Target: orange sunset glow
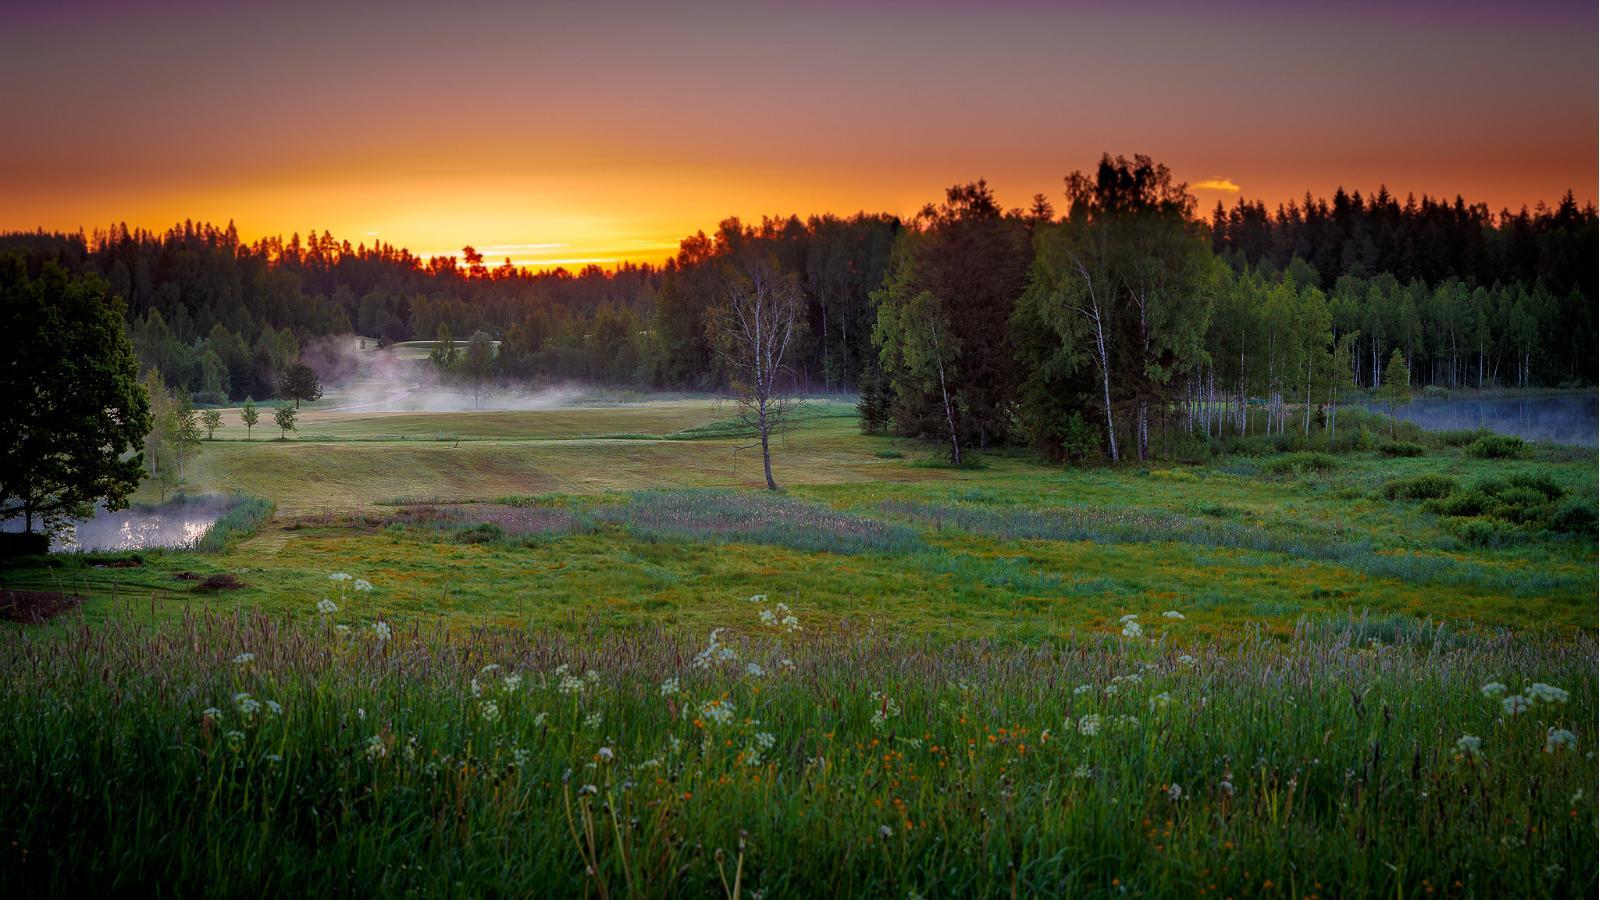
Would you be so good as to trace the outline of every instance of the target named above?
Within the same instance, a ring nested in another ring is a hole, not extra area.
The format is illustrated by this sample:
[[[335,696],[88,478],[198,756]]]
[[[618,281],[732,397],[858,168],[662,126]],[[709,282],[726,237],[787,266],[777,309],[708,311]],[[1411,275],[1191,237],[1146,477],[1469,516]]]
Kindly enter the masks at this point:
[[[871,210],[908,215],[955,181],[986,177],[1006,204],[1023,205],[1036,191],[1059,198],[1062,176],[1106,151],[1150,153],[1196,191],[1202,209],[1240,197],[1272,204],[1336,188],[1463,196],[1497,210],[1554,201],[1570,187],[1582,202],[1595,197],[1594,8],[1550,1],[1509,12],[1489,3],[1322,6],[1236,2],[1203,11],[1176,2],[1123,13],[1089,4],[1002,3],[1005,16],[985,15],[988,4],[696,4],[672,10],[628,2],[557,10],[510,4],[461,15],[412,4],[271,8],[166,2],[25,6],[0,37],[0,69],[9,84],[0,111],[13,126],[0,142],[0,228],[72,230],[121,222],[158,229],[184,219],[235,222],[245,238],[318,229],[358,243],[378,239],[426,255],[487,246],[489,258],[534,267],[662,260],[682,237],[729,217]],[[1163,20],[1159,33],[1144,34],[1145,16]]]

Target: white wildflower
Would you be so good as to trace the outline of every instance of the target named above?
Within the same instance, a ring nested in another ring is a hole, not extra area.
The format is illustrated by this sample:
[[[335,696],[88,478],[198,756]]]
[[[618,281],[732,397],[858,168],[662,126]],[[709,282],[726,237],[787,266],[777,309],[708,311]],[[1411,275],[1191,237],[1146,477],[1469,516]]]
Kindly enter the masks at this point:
[[[1525,690],[1525,694],[1533,701],[1545,703],[1568,703],[1569,695],[1566,690],[1540,682],[1536,682]]]
[[[329,580],[335,582],[346,582],[352,580],[352,576],[346,573],[338,572],[340,573],[333,573],[329,575]]]
[[[753,595],[747,599],[747,603],[764,603],[767,599],[767,595],[763,594],[756,594],[758,595]]]
[[[1504,695],[1506,691],[1506,685],[1500,682],[1491,682],[1485,684],[1480,687],[1480,693],[1487,699],[1495,699]]]
[[[727,724],[732,721],[734,714],[734,707],[730,700],[722,699],[720,700],[709,700],[702,703],[700,709],[700,717],[717,724]]]
[[[1081,764],[1074,769],[1073,776],[1080,779],[1090,779],[1093,775],[1092,769],[1086,764]]]
[[[1480,737],[1472,735],[1463,735],[1456,741],[1456,750],[1459,755],[1466,757],[1476,757],[1481,754],[1482,742]]]
[[[871,698],[876,706],[871,721],[874,730],[883,731],[889,720],[901,716],[902,710],[896,701],[888,695],[880,691],[876,691],[871,694]]]
[[[1183,791],[1180,785],[1175,783],[1170,785],[1166,792],[1169,801],[1175,802],[1182,798]]]
[[[513,692],[517,690],[522,682],[523,676],[517,673],[512,673],[504,676],[502,680],[502,684],[505,691],[509,692]]]
[[[233,702],[239,713],[248,719],[256,715],[261,710],[261,704],[247,693],[241,692],[234,695]]]
[[[1149,700],[1149,708],[1153,711],[1164,710],[1171,704],[1172,699],[1169,693],[1165,692],[1161,692],[1153,696]]]
[[[485,700],[480,705],[480,713],[484,719],[491,722],[497,720],[500,715],[500,709],[496,701],[492,700]]]
[[[372,628],[375,637],[378,641],[382,642],[390,640],[392,636],[392,632],[390,627],[386,622],[378,621],[373,624]]]
[[[759,678],[765,676],[765,670],[758,664],[752,662],[746,664],[746,674],[752,677]]]
[[[1083,695],[1094,691],[1094,686],[1091,684],[1083,684],[1076,687],[1073,691],[1074,695]]]
[[[1163,613],[1164,618],[1176,620],[1184,620],[1186,617],[1180,612],[1173,610],[1168,610]]]
[[[326,616],[330,616],[339,612],[339,606],[332,599],[324,598],[317,603],[316,608],[319,614]]]
[[[1123,623],[1121,632],[1124,637],[1132,639],[1141,637],[1143,633],[1142,626],[1136,621],[1128,620]]]
[[[1177,657],[1177,662],[1182,665],[1191,666],[1195,664],[1196,658],[1189,654],[1182,654]]]
[[[370,759],[376,760],[386,756],[388,749],[383,739],[380,735],[373,735],[368,741],[364,751],[365,755]]]
[[[596,711],[587,715],[584,720],[584,727],[591,730],[597,730],[603,722],[603,713]]]
[[[1093,736],[1099,733],[1101,726],[1101,716],[1094,714],[1081,717],[1078,721],[1077,728],[1079,734],[1087,736]]]
[[[202,718],[214,720],[220,719],[223,714],[221,708],[214,707],[208,707],[202,711]]]
[[[238,750],[242,745],[246,736],[242,731],[236,730],[228,730],[224,736],[231,749]]]
[[[659,688],[660,695],[664,697],[676,695],[681,692],[679,679],[676,677],[669,677],[662,682]]]
[[[1549,753],[1554,753],[1561,750],[1575,749],[1577,741],[1575,734],[1569,730],[1552,727],[1547,730],[1547,737],[1544,752]]]
[[[879,837],[886,840],[892,838],[894,833],[893,829],[887,825],[882,825],[878,830]]]
[[[282,706],[277,702],[272,700],[268,700],[264,702],[267,710],[274,715],[282,715]]]
[[[373,590],[373,585],[369,582],[363,579],[358,578],[353,580],[352,589],[358,592],[369,592]]]
[[[1520,694],[1506,696],[1501,703],[1503,712],[1508,715],[1519,715],[1527,711],[1532,705],[1528,699]]]
[[[242,665],[250,663],[254,661],[255,657],[255,653],[246,651],[238,654],[233,660],[234,664]]]
[[[336,633],[342,636],[347,635],[351,632],[350,626],[343,624],[336,624],[335,629]]]
[[[547,712],[542,711],[535,715],[533,720],[533,724],[535,727],[539,727],[543,725],[547,718],[548,714]]]
[[[596,754],[597,758],[605,762],[611,762],[614,758],[614,753],[610,747],[600,747]]]

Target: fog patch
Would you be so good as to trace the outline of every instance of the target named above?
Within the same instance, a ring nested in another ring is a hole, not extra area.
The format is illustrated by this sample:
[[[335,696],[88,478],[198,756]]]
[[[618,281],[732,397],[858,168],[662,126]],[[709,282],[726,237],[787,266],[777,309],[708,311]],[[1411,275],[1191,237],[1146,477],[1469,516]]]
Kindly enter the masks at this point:
[[[324,412],[446,412],[550,410],[573,405],[591,394],[591,389],[578,384],[536,385],[508,379],[486,379],[476,387],[466,377],[446,377],[425,355],[418,358],[414,347],[401,354],[394,347],[377,349],[371,340],[348,335],[320,340],[302,353],[302,360],[316,370],[323,384],[325,405],[317,408]],[[458,350],[464,353],[466,343],[457,343]]]
[[[1597,394],[1590,393],[1472,398],[1422,398],[1396,408],[1395,417],[1415,422],[1424,429],[1433,431],[1486,429],[1530,441],[1540,441],[1593,448],[1597,446]],[[1365,403],[1366,408],[1388,413],[1388,406],[1380,403]]]
[[[108,511],[99,503],[90,518],[71,522],[51,536],[50,552],[129,551],[162,548],[192,548],[236,501],[229,498],[203,496],[199,497],[182,497],[157,505],[137,505],[120,511]],[[20,533],[24,526],[21,518],[5,521],[0,530]]]

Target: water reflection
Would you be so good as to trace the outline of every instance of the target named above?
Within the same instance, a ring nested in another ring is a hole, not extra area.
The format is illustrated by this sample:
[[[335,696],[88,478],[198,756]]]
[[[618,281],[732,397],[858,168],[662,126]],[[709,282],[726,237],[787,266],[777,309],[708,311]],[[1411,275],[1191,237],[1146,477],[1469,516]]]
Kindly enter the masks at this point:
[[[204,535],[224,511],[224,502],[218,498],[171,502],[153,507],[133,508],[112,512],[99,505],[93,517],[73,523],[52,538],[50,552],[107,551],[129,551],[156,548],[190,547]],[[21,531],[23,526],[19,519],[3,523],[6,531]]]
[[[1597,446],[1597,394],[1563,394],[1477,398],[1419,399],[1397,409],[1397,417],[1415,422],[1426,430],[1486,429],[1527,440],[1593,447]],[[1388,413],[1387,406],[1368,402],[1367,408]]]

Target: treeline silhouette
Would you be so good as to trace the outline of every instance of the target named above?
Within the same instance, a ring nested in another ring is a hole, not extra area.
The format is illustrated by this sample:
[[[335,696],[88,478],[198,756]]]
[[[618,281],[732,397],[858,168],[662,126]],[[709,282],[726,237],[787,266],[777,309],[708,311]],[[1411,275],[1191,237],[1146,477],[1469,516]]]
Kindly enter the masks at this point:
[[[1157,164],[1109,158],[1068,190],[1063,216],[1041,195],[1027,210],[1001,210],[983,181],[951,189],[944,202],[906,220],[886,214],[769,218],[756,225],[729,218],[711,233],[691,235],[665,264],[533,273],[465,249],[461,255],[425,259],[384,243],[351,245],[326,233],[243,242],[234,227],[187,222],[160,233],[120,225],[86,234],[14,233],[0,235],[0,253],[18,253],[32,275],[52,261],[75,273],[103,278],[127,303],[129,329],[142,362],[202,402],[274,396],[278,375],[318,338],[354,332],[386,343],[485,333],[503,342],[494,366],[501,375],[532,379],[574,379],[651,388],[713,390],[725,385],[707,327],[723,296],[725,267],[754,254],[770,256],[799,283],[806,301],[806,332],[789,363],[806,390],[864,391],[881,404],[902,432],[948,431],[945,397],[917,399],[893,371],[897,336],[884,302],[927,293],[950,329],[952,401],[969,439],[981,444],[1028,435],[1037,442],[1060,444],[1059,424],[1043,437],[1018,417],[1094,421],[1109,406],[1145,409],[1127,425],[1134,440],[1179,397],[1226,389],[1245,398],[1289,392],[1284,359],[1250,359],[1255,344],[1283,351],[1267,313],[1297,317],[1274,292],[1317,293],[1328,317],[1326,332],[1295,339],[1339,354],[1352,385],[1374,386],[1394,349],[1402,352],[1415,384],[1484,386],[1592,383],[1595,371],[1596,210],[1567,194],[1556,206],[1492,213],[1482,204],[1339,192],[1270,210],[1260,203],[1218,204],[1208,223],[1194,215],[1194,199]],[[1129,371],[1170,370],[1161,387],[1102,383],[1080,326],[1043,321],[1036,302],[1049,277],[1066,278],[1063,233],[1122,216],[1181,224],[1176,242],[1159,229],[1127,240],[1154,239],[1193,265],[1217,261],[1217,272],[1191,284],[1198,318],[1180,325],[1109,321],[1107,362],[1123,341],[1192,344],[1129,357]],[[1181,340],[1156,328],[1189,329]],[[1063,357],[1046,345],[1071,345]],[[1187,258],[1200,245],[1207,259]]]

